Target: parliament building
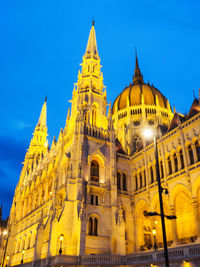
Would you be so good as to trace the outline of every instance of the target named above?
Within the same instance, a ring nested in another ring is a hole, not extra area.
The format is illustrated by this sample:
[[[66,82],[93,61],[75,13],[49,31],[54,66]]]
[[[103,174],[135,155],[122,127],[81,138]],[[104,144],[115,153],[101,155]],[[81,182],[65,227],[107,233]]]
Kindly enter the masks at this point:
[[[142,266],[150,266],[150,262],[163,262],[163,240],[160,216],[145,216],[143,211],[160,213],[160,209],[156,174],[154,145],[152,140],[146,140],[143,136],[143,130],[147,128],[154,129],[157,137],[159,168],[163,190],[163,199],[164,213],[168,216],[175,215],[177,219],[165,220],[168,250],[177,252],[169,257],[178,257],[177,251],[189,251],[181,257],[189,259],[193,256],[200,255],[200,101],[195,98],[187,115],[182,115],[171,109],[168,99],[156,88],[144,79],[139,66],[137,55],[135,61],[135,69],[131,83],[117,96],[113,104],[107,102],[107,94],[103,81],[94,25],[92,25],[85,53],[83,57],[80,71],[72,92],[71,107],[68,111],[65,127],[60,131],[58,139],[54,139],[50,147],[48,143],[47,116],[47,100],[43,104],[42,109],[23,163],[23,167],[16,187],[6,231],[0,233],[0,258],[2,266],[13,266],[23,264],[27,266],[83,265],[96,264],[103,265],[104,259],[108,266],[114,264],[123,265],[144,262]],[[154,251],[156,241],[157,251]],[[148,257],[154,257],[148,262]],[[157,231],[154,236],[152,230]]]

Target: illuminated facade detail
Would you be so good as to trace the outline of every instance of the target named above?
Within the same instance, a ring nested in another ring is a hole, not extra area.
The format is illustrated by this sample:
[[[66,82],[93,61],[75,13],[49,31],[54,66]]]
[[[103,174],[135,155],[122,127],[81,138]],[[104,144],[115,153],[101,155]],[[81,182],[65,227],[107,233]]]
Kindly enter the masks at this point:
[[[139,67],[137,56],[133,81],[116,99],[112,107],[106,100],[106,94],[97,46],[94,24],[91,29],[86,49],[78,76],[78,80],[72,94],[71,107],[68,111],[65,128],[61,129],[57,142],[54,138],[50,149],[47,140],[46,109],[47,103],[45,101],[28,150],[26,154],[19,181],[16,188],[9,219],[7,236],[4,240],[4,253],[0,250],[0,255],[3,266],[14,266],[21,263],[34,262],[42,259],[48,266],[51,256],[62,255],[81,256],[95,254],[126,255],[148,250],[153,248],[154,240],[152,229],[156,235],[156,243],[159,248],[163,246],[162,239],[161,223],[159,218],[144,216],[144,211],[159,211],[159,205],[156,178],[155,161],[153,144],[143,140],[141,132],[143,128],[149,126],[155,130],[159,126],[158,148],[160,171],[163,186],[168,189],[169,194],[163,196],[165,214],[178,216],[176,220],[166,220],[168,246],[198,242],[200,237],[200,212],[199,208],[200,194],[200,109],[199,100],[195,99],[187,116],[172,113],[169,102],[158,89],[145,83]]]

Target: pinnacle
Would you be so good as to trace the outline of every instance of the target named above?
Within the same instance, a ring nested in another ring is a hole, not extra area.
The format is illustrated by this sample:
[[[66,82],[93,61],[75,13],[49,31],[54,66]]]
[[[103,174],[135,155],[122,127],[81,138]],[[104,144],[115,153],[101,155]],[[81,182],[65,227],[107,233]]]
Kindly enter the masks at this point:
[[[138,82],[136,83],[140,82],[143,82],[143,75],[141,74],[138,62],[137,53],[137,49],[135,52],[135,69],[133,78],[133,82]]]
[[[42,107],[42,108],[38,122],[37,126],[38,124],[38,126],[42,126],[46,127],[46,108],[47,110],[46,105],[47,98],[45,98],[45,101]]]
[[[94,25],[94,19],[93,21],[92,28],[91,28],[89,37],[87,45],[86,52],[85,54],[88,55],[93,54],[98,56],[97,45],[96,39],[96,35]]]

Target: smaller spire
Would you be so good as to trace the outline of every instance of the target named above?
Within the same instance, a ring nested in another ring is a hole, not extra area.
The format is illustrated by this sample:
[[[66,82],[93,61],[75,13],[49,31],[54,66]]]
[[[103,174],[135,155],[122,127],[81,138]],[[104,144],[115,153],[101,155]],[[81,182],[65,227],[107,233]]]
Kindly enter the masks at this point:
[[[94,21],[93,19],[92,27],[90,31],[89,37],[88,41],[85,55],[87,55],[85,56],[93,54],[97,56],[98,56],[97,46],[96,35],[94,25]]]
[[[174,104],[173,106],[173,111],[174,115],[176,113],[176,109]]]
[[[138,62],[137,54],[137,50],[135,47],[135,69],[133,78],[133,82],[136,83],[143,82],[143,75],[141,74]]]
[[[42,126],[46,127],[46,121],[47,113],[47,109],[46,105],[47,97],[45,97],[45,100],[43,105],[42,108],[38,122],[37,126]]]
[[[193,94],[194,100],[196,98],[195,95],[195,91],[193,89]]]

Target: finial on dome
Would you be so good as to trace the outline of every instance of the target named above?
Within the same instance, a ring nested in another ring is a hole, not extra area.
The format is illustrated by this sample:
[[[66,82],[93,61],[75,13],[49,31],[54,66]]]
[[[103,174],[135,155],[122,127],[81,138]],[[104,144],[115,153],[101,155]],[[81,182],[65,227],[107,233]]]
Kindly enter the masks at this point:
[[[47,102],[47,97],[45,97],[45,101],[43,102]]]
[[[137,50],[135,47],[135,69],[133,78],[133,82],[136,83],[140,83],[138,82],[142,83],[143,81],[143,77],[140,71],[139,65],[138,62],[137,54]]]
[[[93,18],[92,25],[93,27],[95,23],[95,22]]]
[[[195,91],[193,89],[193,94],[194,100],[196,98],[195,95]]]

